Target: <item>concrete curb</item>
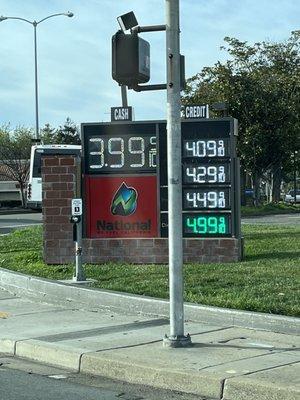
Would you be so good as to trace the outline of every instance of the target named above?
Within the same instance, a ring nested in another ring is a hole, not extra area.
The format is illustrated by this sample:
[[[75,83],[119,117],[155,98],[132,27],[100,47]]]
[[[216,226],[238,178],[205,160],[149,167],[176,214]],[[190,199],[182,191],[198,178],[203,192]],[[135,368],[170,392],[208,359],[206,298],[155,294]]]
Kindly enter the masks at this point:
[[[3,338],[0,342],[0,351],[5,353],[58,367],[65,368],[72,371],[115,379],[119,379],[134,384],[141,384],[163,389],[198,395],[204,398],[228,400],[244,400],[250,398],[254,400],[299,400],[299,388],[288,385],[276,385],[275,381],[265,380],[259,380],[252,377],[242,376],[226,377],[223,372],[208,373],[204,371],[191,371],[158,367],[145,364],[142,360],[134,363],[129,360],[112,358],[108,355],[103,355],[99,352],[76,350],[66,347],[61,347],[54,343],[47,343],[33,339],[13,340]]]
[[[25,275],[0,268],[0,287],[14,294],[36,299],[53,304],[66,305],[71,305],[75,308],[90,309],[110,309],[126,313],[165,317],[169,317],[169,302],[165,300],[117,292],[81,287],[77,287],[76,284],[71,285]],[[300,319],[291,317],[276,315],[243,311],[185,303],[185,318],[192,321],[201,322],[217,325],[232,326],[262,330],[267,330],[280,333],[299,335],[300,327]]]

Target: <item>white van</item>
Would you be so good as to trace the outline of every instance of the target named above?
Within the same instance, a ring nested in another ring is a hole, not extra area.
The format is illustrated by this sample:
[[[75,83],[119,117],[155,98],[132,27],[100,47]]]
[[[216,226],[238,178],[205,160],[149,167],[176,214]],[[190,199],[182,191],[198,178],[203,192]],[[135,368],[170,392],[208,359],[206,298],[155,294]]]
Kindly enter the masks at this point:
[[[34,145],[31,147],[30,168],[28,184],[27,189],[27,207],[34,209],[42,209],[42,188],[41,165],[41,155],[50,154],[56,155],[63,154],[72,154],[76,155],[81,153],[81,147],[82,146],[78,145],[49,144],[51,145]]]

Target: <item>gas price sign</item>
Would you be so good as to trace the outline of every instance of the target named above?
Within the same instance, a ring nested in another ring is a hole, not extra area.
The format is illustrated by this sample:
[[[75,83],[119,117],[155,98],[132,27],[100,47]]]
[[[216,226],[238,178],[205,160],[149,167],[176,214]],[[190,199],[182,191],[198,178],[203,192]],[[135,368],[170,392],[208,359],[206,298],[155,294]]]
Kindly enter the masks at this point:
[[[82,124],[85,196],[87,205],[85,216],[87,237],[168,237],[168,190],[167,167],[167,129],[165,121],[123,122],[88,124]],[[182,142],[182,156],[180,161],[182,168],[182,213],[183,237],[189,238],[216,237],[240,237],[240,221],[239,216],[240,192],[238,179],[239,173],[239,166],[236,154],[236,121],[230,117],[220,119],[200,119],[182,120],[181,128]]]
[[[221,184],[230,182],[230,165],[227,163],[200,163],[194,160],[193,162],[185,163],[183,165],[183,184],[191,184],[216,183]]]
[[[82,124],[82,130],[84,149],[84,182],[87,202],[86,221],[86,233],[89,238],[112,238],[155,237],[159,236],[157,182],[157,123],[113,123],[91,124]]]
[[[229,157],[229,139],[206,139],[198,140],[192,139],[194,140],[183,140],[183,148],[182,153],[183,157],[209,158],[220,157]]]
[[[188,237],[203,236],[210,236],[214,235],[221,236],[231,234],[231,226],[230,215],[222,214],[203,214],[198,213],[196,214],[183,214],[183,232],[184,236]]]
[[[105,135],[90,137],[88,141],[88,161],[89,169],[94,172],[106,173],[125,172],[123,171],[156,172],[156,136],[144,135],[134,135],[123,134],[120,132],[118,136]]]
[[[231,117],[218,120],[214,119],[183,121],[181,126],[182,142],[182,175],[183,237],[199,238],[204,237],[231,237],[239,234],[239,228],[236,216],[237,205],[239,201],[239,191],[236,177],[239,173],[237,169],[236,146],[236,123]],[[165,207],[161,211],[163,224],[165,228],[168,219],[166,195],[167,191],[166,167],[164,165],[164,160],[160,153],[160,181],[162,197],[161,204]],[[160,148],[165,145],[162,132],[160,138]],[[161,235],[166,236],[166,227]]]
[[[190,188],[184,188],[183,191],[183,210],[206,209],[212,209],[210,210],[219,209],[230,209],[230,188],[197,188],[198,189]]]

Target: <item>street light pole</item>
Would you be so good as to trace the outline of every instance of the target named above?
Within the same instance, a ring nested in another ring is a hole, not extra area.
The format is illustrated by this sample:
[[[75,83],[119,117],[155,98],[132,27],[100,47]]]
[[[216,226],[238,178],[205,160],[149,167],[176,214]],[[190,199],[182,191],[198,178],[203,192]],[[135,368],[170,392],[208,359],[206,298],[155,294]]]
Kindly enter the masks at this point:
[[[165,337],[163,342],[165,347],[178,347],[189,346],[191,343],[190,335],[184,336],[184,318],[183,295],[183,254],[182,231],[182,182],[181,159],[181,109],[180,86],[180,61],[179,36],[180,32],[179,27],[179,0],[166,0],[166,47],[167,69],[167,147],[168,169],[168,199],[169,263],[170,317],[170,335]]]
[[[75,15],[71,12],[66,12],[68,13],[59,13],[50,15],[37,22],[38,21],[30,21],[24,18],[18,17],[12,17],[0,16],[0,22],[1,22],[8,19],[14,19],[23,21],[28,23],[32,25],[34,29],[34,54],[35,74],[35,121],[36,119],[35,128],[35,139],[38,143],[40,141],[39,128],[39,120],[38,97],[38,77],[37,54],[37,25],[50,18],[58,16],[63,16],[72,17]]]
[[[38,79],[37,72],[38,74],[37,65],[37,35],[36,31],[37,23],[36,21],[33,21],[34,33],[34,50],[35,70],[35,98],[36,124],[36,130],[35,128],[36,136],[36,141],[38,142],[40,138],[39,131],[39,119],[38,100]]]

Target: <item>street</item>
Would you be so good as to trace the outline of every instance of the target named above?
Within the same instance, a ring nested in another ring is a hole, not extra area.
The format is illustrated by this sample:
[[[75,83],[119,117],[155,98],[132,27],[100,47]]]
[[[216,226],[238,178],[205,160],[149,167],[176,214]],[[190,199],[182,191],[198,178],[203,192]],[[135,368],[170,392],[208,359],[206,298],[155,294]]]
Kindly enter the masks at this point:
[[[0,214],[0,235],[2,234],[6,234],[16,229],[19,229],[27,226],[41,224],[42,222],[42,213],[24,213],[22,214]]]
[[[128,400],[201,400],[198,396],[183,394],[136,385],[131,385],[120,381],[116,381],[105,378],[79,374],[73,371],[63,369],[3,355],[0,354],[0,398],[4,400],[56,400],[60,399],[69,400],[115,400],[117,399]]]
[[[300,223],[300,213],[297,213],[293,214],[284,214],[268,215],[253,217],[246,217],[242,218],[242,224],[259,224],[290,225],[299,225]]]

